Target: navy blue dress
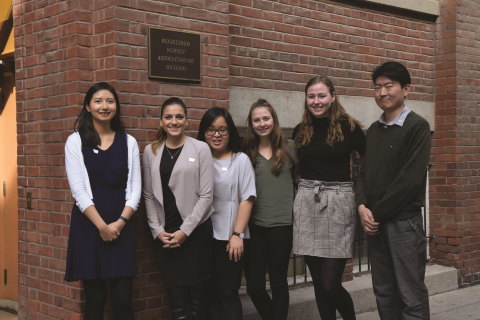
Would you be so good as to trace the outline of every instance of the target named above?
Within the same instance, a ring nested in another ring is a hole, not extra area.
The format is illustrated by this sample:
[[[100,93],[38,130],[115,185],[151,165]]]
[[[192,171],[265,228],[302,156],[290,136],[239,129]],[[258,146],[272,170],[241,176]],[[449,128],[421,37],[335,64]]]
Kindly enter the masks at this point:
[[[105,279],[119,277],[135,277],[135,244],[134,229],[131,223],[126,224],[117,240],[108,243],[103,241],[97,228],[80,210],[75,204],[72,210],[67,256],[65,281],[75,281],[85,279]],[[105,151],[97,147],[92,148],[83,146],[82,151],[93,195],[93,201],[98,212],[107,225],[118,220],[125,206],[126,189],[128,177],[128,156],[127,137],[125,133],[117,132],[111,146]]]

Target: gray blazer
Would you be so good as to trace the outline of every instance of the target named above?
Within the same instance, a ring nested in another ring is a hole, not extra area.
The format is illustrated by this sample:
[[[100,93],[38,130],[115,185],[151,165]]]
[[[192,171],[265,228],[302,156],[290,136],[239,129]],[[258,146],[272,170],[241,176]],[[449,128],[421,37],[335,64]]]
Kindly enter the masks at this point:
[[[205,143],[187,136],[182,150],[172,172],[169,185],[175,197],[177,207],[183,220],[180,229],[188,236],[193,232],[195,228],[209,218],[214,210],[212,206],[214,181],[214,164],[209,146]],[[146,212],[148,221],[153,237],[156,239],[160,233],[165,231],[165,214],[163,204],[163,195],[160,172],[160,164],[165,142],[157,151],[156,155],[154,155],[150,144],[145,148],[143,156],[143,163],[144,185],[143,192],[145,200]]]

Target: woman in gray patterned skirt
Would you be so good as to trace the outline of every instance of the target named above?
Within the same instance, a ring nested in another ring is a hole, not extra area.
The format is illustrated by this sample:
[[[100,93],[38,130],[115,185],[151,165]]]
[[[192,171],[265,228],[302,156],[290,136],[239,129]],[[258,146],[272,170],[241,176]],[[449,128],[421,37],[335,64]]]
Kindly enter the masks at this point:
[[[293,250],[295,254],[304,255],[313,280],[317,304],[322,320],[336,320],[336,309],[341,314],[344,320],[351,320],[355,319],[353,302],[349,294],[343,287],[341,281],[347,259],[352,258],[352,251],[355,229],[356,209],[351,176],[350,155],[354,149],[363,156],[365,148],[365,135],[361,129],[360,123],[351,117],[341,105],[332,82],[328,77],[318,76],[311,79],[304,88],[306,96],[302,121],[294,130],[293,138],[298,149],[298,155],[301,173],[301,178],[297,195],[294,202],[294,225]]]

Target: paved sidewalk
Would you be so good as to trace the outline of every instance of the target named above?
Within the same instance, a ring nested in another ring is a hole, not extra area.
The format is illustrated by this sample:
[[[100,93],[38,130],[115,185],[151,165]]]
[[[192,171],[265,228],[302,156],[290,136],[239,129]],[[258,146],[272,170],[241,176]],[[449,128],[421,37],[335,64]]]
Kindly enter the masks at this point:
[[[434,296],[430,296],[430,302],[431,320],[480,320],[480,285],[469,287],[470,288],[461,289],[439,294]],[[356,320],[380,320],[377,311],[361,313],[357,315]]]

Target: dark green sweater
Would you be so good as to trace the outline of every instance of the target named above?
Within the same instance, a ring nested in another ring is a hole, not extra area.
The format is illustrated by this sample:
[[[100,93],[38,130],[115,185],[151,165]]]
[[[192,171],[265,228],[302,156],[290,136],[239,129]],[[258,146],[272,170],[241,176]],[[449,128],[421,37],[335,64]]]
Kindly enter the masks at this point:
[[[355,188],[356,201],[357,207],[362,204],[371,210],[376,222],[401,220],[409,218],[421,213],[421,207],[425,207],[425,201],[427,170],[430,155],[431,139],[430,127],[426,120],[414,112],[409,112],[402,127],[395,125],[386,127],[377,121],[371,125],[367,132],[365,154],[362,160]]]

